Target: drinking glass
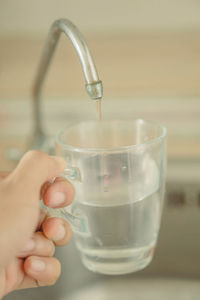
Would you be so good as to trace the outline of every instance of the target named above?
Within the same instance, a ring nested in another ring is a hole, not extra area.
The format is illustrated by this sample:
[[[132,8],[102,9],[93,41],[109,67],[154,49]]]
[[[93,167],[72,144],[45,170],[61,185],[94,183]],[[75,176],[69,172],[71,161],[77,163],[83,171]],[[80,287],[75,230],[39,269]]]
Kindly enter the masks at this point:
[[[76,193],[74,200],[70,208],[50,209],[53,214],[66,218],[71,224],[76,245],[80,253],[83,264],[91,271],[106,274],[123,274],[137,271],[147,266],[152,259],[158,236],[163,204],[165,180],[166,152],[166,129],[158,124],[140,119],[128,121],[115,120],[109,121],[92,121],[82,122],[64,129],[56,136],[56,146],[57,154],[62,156],[66,161],[66,169],[63,175],[73,183]]]

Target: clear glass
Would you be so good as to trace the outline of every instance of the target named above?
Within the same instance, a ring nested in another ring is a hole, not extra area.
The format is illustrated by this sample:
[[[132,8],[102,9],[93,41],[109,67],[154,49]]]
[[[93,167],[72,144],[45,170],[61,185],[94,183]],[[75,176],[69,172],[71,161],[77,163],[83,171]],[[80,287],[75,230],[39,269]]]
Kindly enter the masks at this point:
[[[67,166],[65,175],[72,180],[76,191],[76,195],[70,209],[58,209],[57,212],[67,219],[72,225],[76,245],[80,252],[83,264],[90,270],[100,273],[109,274],[123,274],[138,271],[148,265],[152,259],[157,240],[160,224],[163,202],[165,179],[166,153],[166,129],[159,125],[139,119],[131,121],[93,121],[83,122],[65,129],[58,134],[56,144],[57,153],[65,158]]]

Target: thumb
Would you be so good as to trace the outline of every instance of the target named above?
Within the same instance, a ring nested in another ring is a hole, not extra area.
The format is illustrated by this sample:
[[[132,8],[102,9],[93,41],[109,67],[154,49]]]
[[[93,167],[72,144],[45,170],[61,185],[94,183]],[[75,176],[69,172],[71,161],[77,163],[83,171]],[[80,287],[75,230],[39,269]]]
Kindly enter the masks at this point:
[[[40,187],[44,182],[49,180],[53,177],[55,177],[61,174],[64,170],[66,165],[65,160],[61,157],[54,156],[50,156],[45,153],[40,151],[34,151],[34,150],[27,152],[23,157],[17,167],[11,174],[8,178],[8,180],[21,181],[19,182],[23,181],[23,184],[27,184],[30,183],[36,185]]]

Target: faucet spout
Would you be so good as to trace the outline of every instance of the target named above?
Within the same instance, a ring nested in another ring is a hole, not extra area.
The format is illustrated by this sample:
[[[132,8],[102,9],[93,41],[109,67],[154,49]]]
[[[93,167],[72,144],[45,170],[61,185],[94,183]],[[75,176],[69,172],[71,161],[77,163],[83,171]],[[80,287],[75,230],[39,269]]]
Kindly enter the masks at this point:
[[[41,144],[44,143],[45,135],[42,128],[42,120],[40,104],[41,100],[41,93],[44,81],[52,59],[53,55],[61,33],[63,32],[71,41],[76,51],[80,61],[85,79],[85,87],[87,92],[91,99],[97,100],[102,98],[103,92],[103,88],[102,83],[99,79],[95,65],[90,51],[82,35],[76,26],[72,22],[67,19],[59,19],[54,22],[51,27],[46,42],[39,65],[38,71],[35,80],[33,90],[34,121],[34,135],[31,147],[35,149],[42,149]]]

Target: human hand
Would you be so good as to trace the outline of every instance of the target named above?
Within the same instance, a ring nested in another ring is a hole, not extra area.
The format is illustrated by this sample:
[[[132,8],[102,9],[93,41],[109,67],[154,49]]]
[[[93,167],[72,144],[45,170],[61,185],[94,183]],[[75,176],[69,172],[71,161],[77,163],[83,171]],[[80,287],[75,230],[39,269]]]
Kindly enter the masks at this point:
[[[60,263],[56,258],[52,257],[55,250],[55,245],[64,245],[68,243],[71,237],[72,232],[68,223],[62,219],[56,218],[50,218],[40,208],[39,201],[42,197],[45,204],[50,207],[64,207],[72,202],[74,195],[74,190],[71,184],[67,180],[57,177],[53,184],[48,184],[51,178],[59,176],[65,169],[65,162],[62,158],[50,156],[42,152],[36,151],[31,151],[26,153],[15,170],[8,175],[0,175],[2,179],[0,183],[0,247],[1,251],[0,262],[0,298],[13,290],[54,284],[60,274]]]

